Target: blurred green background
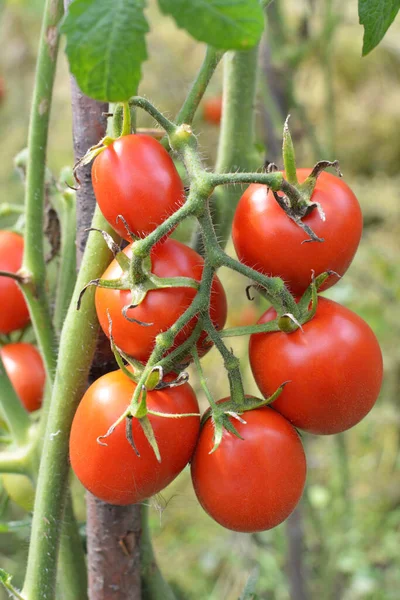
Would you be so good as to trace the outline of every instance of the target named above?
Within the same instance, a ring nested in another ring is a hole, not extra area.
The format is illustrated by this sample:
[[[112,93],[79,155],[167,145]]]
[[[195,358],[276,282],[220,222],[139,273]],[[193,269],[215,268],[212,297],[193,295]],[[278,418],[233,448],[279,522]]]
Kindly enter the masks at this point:
[[[270,6],[266,39],[263,43],[257,106],[257,136],[260,149],[266,144],[268,159],[279,161],[279,138],[285,117],[290,112],[299,165],[310,166],[318,159],[339,159],[345,180],[357,194],[365,216],[365,230],[360,248],[348,275],[326,294],[355,310],[374,328],[384,353],[385,379],[380,399],[371,414],[350,432],[333,437],[304,436],[309,469],[306,490],[298,510],[288,522],[270,532],[253,535],[235,534],[217,525],[202,511],[193,493],[187,471],[159,497],[152,500],[151,521],[159,564],[179,597],[191,600],[237,600],[251,571],[258,569],[257,595],[263,599],[394,600],[400,597],[400,412],[399,408],[400,364],[399,285],[400,185],[400,21],[394,24],[379,47],[366,58],[361,59],[362,29],[358,23],[356,0],[276,0]],[[4,142],[0,147],[0,202],[22,202],[23,188],[13,166],[14,155],[25,147],[42,1],[8,0],[0,13],[0,74],[5,91],[0,103],[0,133]],[[205,50],[158,13],[152,0],[148,10],[152,28],[149,40],[149,54],[140,91],[171,117],[181,106],[185,93],[202,60]],[[62,51],[56,81],[47,165],[56,173],[66,164],[72,164],[71,117],[68,68]],[[21,585],[29,535],[29,516],[2,495],[0,566],[15,575],[14,584]],[[250,304],[245,295],[246,280],[222,271],[229,301],[229,326],[254,322],[267,306],[259,299]],[[200,113],[194,123],[205,161],[214,164],[219,128],[204,122]],[[216,399],[228,394],[228,386],[217,354],[214,350],[204,359],[204,367]],[[246,359],[247,340],[234,338],[233,346],[242,359],[247,392],[257,393]],[[220,95],[222,88],[222,70],[220,66],[206,95]],[[305,597],[294,577],[300,574],[304,583]],[[140,115],[140,125],[152,124]]]

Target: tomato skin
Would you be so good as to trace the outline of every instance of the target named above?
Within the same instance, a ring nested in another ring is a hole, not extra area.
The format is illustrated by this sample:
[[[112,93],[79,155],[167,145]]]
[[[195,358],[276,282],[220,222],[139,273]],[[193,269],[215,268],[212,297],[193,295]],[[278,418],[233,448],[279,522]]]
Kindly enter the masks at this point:
[[[272,406],[296,427],[314,434],[335,434],[351,428],[367,415],[377,400],[381,386],[383,373],[382,354],[377,340],[372,330],[358,315],[337,303],[325,298],[319,298],[316,316],[303,326],[304,334],[299,330],[289,334],[279,332],[251,335],[249,349],[250,363],[257,385],[266,398],[284,381],[290,381]],[[276,318],[275,310],[270,309],[259,319],[260,324]]]
[[[34,507],[35,489],[30,479],[26,475],[18,474],[7,474],[1,474],[1,479],[6,492],[13,502],[28,512],[32,512]]]
[[[7,344],[0,349],[0,354],[4,364],[5,369],[12,384],[17,394],[25,408],[28,412],[33,412],[41,407],[43,397],[45,381],[45,372],[42,358],[37,348],[31,344],[22,342]]]
[[[188,307],[197,293],[195,288],[186,287],[178,288],[166,288],[149,291],[141,304],[127,312],[128,316],[153,325],[146,327],[127,321],[122,314],[123,306],[130,304],[131,292],[100,288],[96,289],[95,299],[97,314],[101,326],[105,334],[109,335],[108,309],[112,322],[112,333],[116,345],[129,355],[143,362],[147,361],[154,347],[155,337],[162,331],[167,330]],[[204,265],[204,261],[194,250],[175,240],[169,238],[162,244],[158,244],[151,250],[152,272],[159,277],[185,276],[200,281]],[[226,294],[218,277],[214,276],[212,288],[210,315],[217,327],[222,328],[226,322],[227,308]],[[196,317],[179,333],[175,340],[175,347],[190,336],[197,322]],[[121,270],[115,259],[103,274],[103,279],[113,279],[121,276]],[[131,245],[123,251],[131,257]]]
[[[222,117],[222,113],[223,101],[222,96],[217,96],[215,97],[209,97],[204,99],[203,106],[203,114],[204,120],[215,125],[219,125],[221,121]]]
[[[116,220],[120,214],[124,217],[134,235],[144,237],[155,229],[184,203],[184,190],[183,185],[172,159],[168,153],[158,141],[149,136],[141,134],[133,134],[119,138],[96,157],[92,170],[92,181],[96,199],[104,216],[113,228],[124,238],[131,241],[122,222]]]
[[[125,423],[121,423],[107,439],[103,440],[108,446],[99,445],[96,441],[98,437],[104,435],[113,423],[127,409],[137,385],[119,370],[103,376],[90,386],[79,405],[73,421],[70,440],[70,459],[73,470],[86,489],[105,502],[116,505],[126,505],[140,502],[162,490],[179,474],[189,461],[194,450],[199,433],[200,417],[165,418],[149,415],[162,459],[161,463],[158,462],[137,420],[132,419],[132,434],[140,456],[136,455],[125,436]],[[199,409],[196,397],[190,385],[186,383],[182,386],[148,392],[147,403],[149,409],[167,413],[198,413]]]
[[[311,282],[311,273],[313,269],[316,275],[332,269],[342,277],[350,265],[360,242],[362,231],[362,213],[357,199],[351,190],[341,179],[324,171],[318,178],[311,200],[320,203],[326,214],[326,220],[322,221],[316,209],[303,219],[324,242],[301,243],[307,239],[307,234],[288,217],[264,185],[251,184],[240,199],[233,221],[232,237],[237,254],[240,261],[267,275],[281,277],[294,295],[301,295]],[[297,174],[300,182],[304,181],[311,169],[298,169]],[[331,276],[320,289],[327,289],[339,280],[336,276]]]
[[[242,416],[246,424],[230,419],[244,440],[241,440],[225,430],[219,447],[212,455],[214,429],[211,419],[207,420],[201,431],[198,443],[191,464],[192,480],[197,497],[204,510],[217,522],[228,529],[244,532],[256,532],[273,528],[285,520],[294,509],[300,499],[304,486],[306,474],[306,463],[304,451],[299,436],[294,428],[278,413],[269,407],[265,407],[246,412]]]
[[[29,321],[29,312],[23,295],[16,282],[8,277],[0,276],[0,334],[7,334],[24,327]],[[0,270],[16,273],[21,268],[23,256],[24,242],[22,237],[14,232],[4,231],[0,231]]]

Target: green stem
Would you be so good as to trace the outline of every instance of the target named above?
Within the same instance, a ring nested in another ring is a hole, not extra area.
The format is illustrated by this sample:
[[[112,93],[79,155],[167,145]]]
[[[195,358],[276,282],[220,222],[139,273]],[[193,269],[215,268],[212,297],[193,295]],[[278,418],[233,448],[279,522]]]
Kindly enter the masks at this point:
[[[142,514],[142,526],[141,549],[141,568],[142,584],[143,600],[176,600],[175,596],[167,582],[164,580],[156,562],[152,545],[148,517],[148,507],[143,504],[141,508]]]
[[[25,208],[21,205],[17,205],[8,203],[1,203],[0,206],[0,217],[6,217],[14,215],[19,215],[23,214]]]
[[[68,494],[65,508],[62,535],[60,547],[60,557],[59,576],[62,592],[62,596],[63,600],[86,600],[82,595],[87,588],[87,569],[82,550],[82,541],[78,529],[75,525],[75,517],[73,512],[71,496]],[[74,526],[69,526],[72,522]]]
[[[194,82],[184,103],[176,118],[176,123],[181,124],[185,123],[190,124],[192,123],[194,116],[206,90],[210,80],[224,53],[223,51],[220,51],[208,46],[204,60]]]
[[[279,316],[286,313],[294,314],[295,318],[299,317],[299,309],[294,299],[286,288],[282,279],[275,277],[268,277],[236,260],[228,255],[220,248],[209,213],[207,210],[203,216],[198,219],[203,237],[203,243],[209,260],[217,267],[225,266],[247,277],[262,286],[265,290],[265,294],[273,305]]]
[[[131,113],[130,109],[129,104],[128,102],[124,102],[122,106],[123,106],[123,122],[122,127],[121,136],[125,136],[131,134]]]
[[[22,286],[29,309],[33,326],[44,361],[48,379],[52,380],[56,361],[54,351],[56,344],[45,287],[46,270],[44,248],[43,225],[46,157],[49,121],[59,42],[59,24],[63,14],[63,0],[46,0],[40,37],[28,139],[28,152],[25,197],[25,240],[23,264],[22,268],[31,280],[31,284]]]
[[[141,108],[151,115],[160,126],[165,130],[168,135],[172,134],[176,128],[175,124],[168,119],[159,111],[145,98],[138,96],[133,96],[129,101],[129,106],[137,107]]]
[[[69,192],[65,192],[61,200],[58,212],[61,225],[61,247],[60,260],[54,312],[53,319],[54,326],[57,334],[60,334],[73,292],[76,279],[76,248],[75,244],[76,234],[76,204],[75,195]]]
[[[210,405],[213,409],[217,409],[217,405],[214,399],[208,386],[207,381],[205,377],[196,347],[194,347],[192,351],[193,360],[197,370],[199,378],[200,384],[203,390]]]
[[[258,166],[259,162],[254,145],[254,112],[257,72],[258,46],[249,51],[241,52],[228,52],[224,58],[224,85],[222,118],[216,172],[221,173],[250,170]],[[229,189],[219,190],[215,193],[213,205],[213,218],[221,247],[225,247],[231,230],[231,224],[237,203],[242,193],[241,187]]]
[[[19,449],[11,449],[6,451],[0,452],[0,473],[9,473],[26,474],[28,469],[29,457],[29,450],[27,454],[26,448]]]
[[[60,538],[60,524],[63,514],[68,478],[68,443],[70,429],[75,410],[85,388],[89,368],[95,348],[97,320],[93,299],[95,289],[89,289],[82,302],[80,311],[76,312],[76,303],[81,289],[88,281],[100,277],[110,260],[111,253],[96,232],[92,232],[89,237],[71,304],[65,322],[60,341],[59,365],[55,379],[51,403],[43,445],[42,459],[40,466],[26,576],[24,591],[29,600],[40,600],[54,598],[57,557]],[[113,233],[97,208],[93,221],[93,227]],[[80,352],[76,352],[77,339],[81,348]],[[82,590],[79,598],[85,598],[86,591]]]
[[[4,364],[0,354],[0,397],[1,401],[0,406],[1,411],[10,431],[14,441],[19,446],[26,444],[30,425],[30,420],[28,415],[16,393],[5,370]]]

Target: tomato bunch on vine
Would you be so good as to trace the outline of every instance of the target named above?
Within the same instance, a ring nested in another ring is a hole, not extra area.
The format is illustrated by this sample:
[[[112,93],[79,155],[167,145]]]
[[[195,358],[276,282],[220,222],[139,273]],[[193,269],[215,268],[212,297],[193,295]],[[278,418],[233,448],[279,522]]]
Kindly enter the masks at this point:
[[[11,576],[0,568],[0,581],[14,598],[28,600],[55,599],[58,585],[67,598],[83,600],[87,595],[86,557],[68,489],[70,464],[88,492],[114,508],[143,504],[166,487],[189,464],[195,493],[206,513],[229,530],[247,532],[267,531],[283,522],[295,508],[304,490],[307,468],[301,432],[319,435],[338,434],[356,425],[369,413],[378,397],[382,381],[382,355],[374,333],[362,319],[341,305],[318,295],[345,277],[362,237],[362,217],[357,198],[343,180],[337,161],[320,160],[313,168],[298,169],[287,120],[283,129],[283,165],[263,167],[254,139],[254,114],[258,50],[269,0],[244,0],[234,3],[157,0],[161,11],[199,42],[207,44],[204,61],[174,121],[138,93],[149,25],[143,0],[126,0],[121,11],[106,0],[45,0],[27,148],[14,162],[23,175],[25,205],[0,207],[20,216],[11,231],[0,231],[0,377],[2,409],[0,469],[10,498],[18,487],[20,504],[30,511],[35,495],[27,569],[21,595],[11,583]],[[68,169],[55,178],[45,165],[51,105],[60,35],[66,35],[65,49],[72,75],[76,188]],[[221,125],[220,146],[214,171],[204,165],[193,121],[214,71],[224,56],[225,68],[223,97],[204,103],[203,119]],[[248,294],[259,294],[271,304],[267,311],[239,327],[225,327],[231,304],[217,272],[223,267],[241,275]],[[154,599],[171,597],[154,561],[144,515],[141,544],[143,587],[155,585]],[[377,44],[396,15],[391,8],[378,32],[373,2],[367,0],[360,5],[360,21],[365,25],[364,54]],[[208,384],[214,373],[205,372],[202,359],[213,346],[222,359],[230,392],[228,397],[215,399]],[[242,379],[242,364],[229,345],[230,337],[249,336],[248,360],[259,390],[257,397],[248,394]],[[114,362],[104,361],[100,378],[94,375],[98,324],[109,343]],[[193,224],[191,244],[176,240],[174,230],[187,221]],[[137,129],[135,116],[142,110],[156,121],[157,129]],[[231,233],[237,259],[225,251]],[[200,393],[209,403],[201,415],[198,400]],[[48,265],[56,258],[54,281],[50,281]],[[187,372],[197,372],[197,393]],[[124,538],[114,536],[131,560]],[[183,164],[185,183],[174,165]]]
[[[137,503],[162,490],[191,461],[193,485],[200,503],[215,520],[231,529],[249,532],[275,527],[290,514],[301,497],[306,475],[306,459],[297,429],[317,434],[339,433],[355,425],[369,412],[378,397],[382,379],[382,359],[378,342],[367,324],[347,309],[316,294],[336,283],[349,267],[361,238],[362,218],[358,200],[342,179],[337,162],[320,161],[312,170],[296,169],[294,151],[287,121],[284,128],[283,173],[271,164],[266,172],[212,174],[203,167],[192,127],[174,124],[145,99],[137,97],[124,105],[120,137],[106,137],[78,162],[76,170],[93,159],[92,175],[97,202],[113,230],[130,243],[123,250],[108,232],[100,232],[115,257],[102,276],[83,287],[79,305],[89,286],[96,286],[95,301],[99,323],[110,340],[120,370],[103,376],[88,389],[73,420],[70,444],[71,467],[88,490],[111,504]],[[254,325],[224,330],[227,313],[227,298],[215,271],[222,265],[247,276],[272,306]],[[233,221],[233,241],[240,261],[228,256],[218,243],[210,211],[210,199],[217,186],[250,183],[240,200]],[[215,401],[207,385],[200,358],[214,344],[225,362],[231,397]],[[262,397],[248,397],[243,386],[239,362],[224,340],[230,336],[250,334],[249,361]],[[145,109],[166,132],[164,145],[145,135],[131,132],[131,106]],[[203,256],[170,237],[176,226],[188,217],[196,217],[202,241]],[[198,405],[184,369],[193,360],[210,406],[200,420]],[[183,186],[166,148],[170,148],[185,163],[190,185],[185,199]],[[325,172],[327,167],[336,167],[338,177]]]

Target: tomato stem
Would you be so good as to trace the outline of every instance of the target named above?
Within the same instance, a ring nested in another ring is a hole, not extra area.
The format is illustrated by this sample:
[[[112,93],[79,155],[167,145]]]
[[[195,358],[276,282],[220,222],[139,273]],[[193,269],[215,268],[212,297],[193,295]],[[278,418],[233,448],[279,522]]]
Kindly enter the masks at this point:
[[[181,109],[178,114],[175,123],[180,124],[184,123],[191,124],[195,114],[206,90],[210,80],[224,53],[223,51],[217,50],[207,45],[206,54],[204,60]]]
[[[130,107],[128,102],[124,102],[122,105],[123,109],[123,119],[121,135],[122,136],[130,135],[131,133],[131,116]]]

